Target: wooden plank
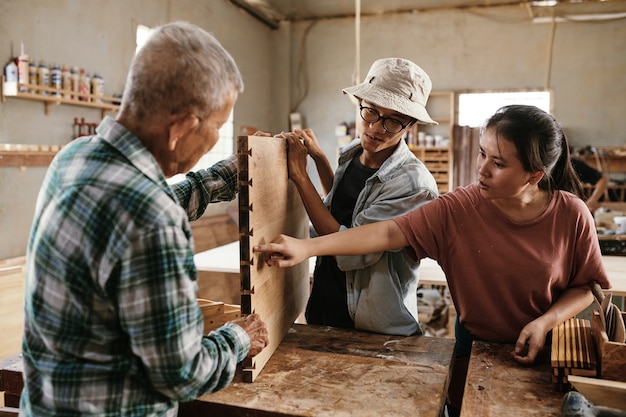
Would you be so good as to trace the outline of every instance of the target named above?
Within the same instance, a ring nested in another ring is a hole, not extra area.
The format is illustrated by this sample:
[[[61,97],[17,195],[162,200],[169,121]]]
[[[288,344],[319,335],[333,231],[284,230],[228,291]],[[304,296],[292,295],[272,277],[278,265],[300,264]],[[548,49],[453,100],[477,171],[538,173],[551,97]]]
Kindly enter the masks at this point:
[[[252,254],[252,246],[269,242],[282,233],[301,238],[309,237],[308,217],[294,184],[288,179],[286,141],[282,138],[270,137],[240,136],[238,140],[239,178],[239,219],[240,241],[241,307],[242,314],[258,313],[268,327],[269,339],[268,346],[257,356],[245,360],[243,366],[244,379],[248,382],[253,382],[278,346],[288,330],[305,307],[309,292],[309,262],[305,261],[291,268],[269,268],[259,255]]]
[[[575,389],[583,395],[589,401],[596,405],[626,410],[626,382],[621,382],[573,375],[569,377],[569,381]]]

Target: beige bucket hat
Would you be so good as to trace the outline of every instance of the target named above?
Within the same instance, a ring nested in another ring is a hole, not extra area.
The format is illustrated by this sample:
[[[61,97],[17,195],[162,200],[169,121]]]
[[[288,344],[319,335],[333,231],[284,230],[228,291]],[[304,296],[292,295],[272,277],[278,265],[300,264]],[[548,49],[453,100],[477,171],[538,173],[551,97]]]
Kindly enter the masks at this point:
[[[342,90],[344,94],[348,94],[357,99],[361,99],[380,107],[396,111],[402,114],[416,119],[418,124],[433,125],[438,125],[429,115],[425,107],[432,88],[432,83],[427,73],[421,68],[410,60],[399,58],[385,58],[374,61],[363,82],[359,84]]]

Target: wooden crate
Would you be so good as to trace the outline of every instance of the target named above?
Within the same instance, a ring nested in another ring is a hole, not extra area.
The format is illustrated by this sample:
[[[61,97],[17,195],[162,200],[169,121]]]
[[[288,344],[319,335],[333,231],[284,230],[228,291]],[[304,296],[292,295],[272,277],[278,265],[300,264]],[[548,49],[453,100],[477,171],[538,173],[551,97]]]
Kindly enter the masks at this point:
[[[596,346],[598,358],[599,377],[603,379],[624,382],[626,382],[626,344],[609,341],[606,331],[603,329],[599,311],[592,311],[592,333]],[[626,320],[626,312],[622,312],[622,317]]]
[[[241,317],[241,310],[239,305],[226,304],[223,302],[215,301],[204,299],[197,299],[204,319],[204,332],[205,334],[221,326],[230,321]]]

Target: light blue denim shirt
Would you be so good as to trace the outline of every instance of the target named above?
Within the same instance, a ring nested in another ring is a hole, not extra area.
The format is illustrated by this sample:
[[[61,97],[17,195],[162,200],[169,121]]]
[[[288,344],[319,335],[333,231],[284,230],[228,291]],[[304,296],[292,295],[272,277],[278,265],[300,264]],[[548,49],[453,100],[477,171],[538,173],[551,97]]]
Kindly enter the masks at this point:
[[[346,272],[347,294],[347,301],[349,312],[355,323],[355,328],[378,333],[398,335],[409,335],[421,333],[417,311],[418,262],[412,261],[403,250],[370,254],[363,256],[336,256],[339,269]],[[385,161],[374,175],[368,179],[356,202],[351,225],[341,225],[340,230],[393,218],[405,214],[434,199],[438,196],[436,181],[426,167],[410,150],[402,140],[392,155]],[[353,157],[362,150],[358,137],[341,149],[333,186],[325,200],[325,204],[329,209],[336,189]]]

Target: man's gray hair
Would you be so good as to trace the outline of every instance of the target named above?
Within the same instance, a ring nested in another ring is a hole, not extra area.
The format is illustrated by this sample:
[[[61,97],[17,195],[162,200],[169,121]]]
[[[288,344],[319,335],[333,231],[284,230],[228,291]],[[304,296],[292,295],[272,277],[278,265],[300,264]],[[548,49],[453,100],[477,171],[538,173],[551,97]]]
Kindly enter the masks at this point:
[[[156,28],[146,43],[138,52],[132,61],[124,92],[122,107],[138,121],[147,121],[180,113],[191,113],[203,119],[213,112],[223,109],[226,100],[232,92],[242,92],[244,87],[242,78],[234,59],[222,46],[216,38],[201,28],[186,22],[174,22]]]

